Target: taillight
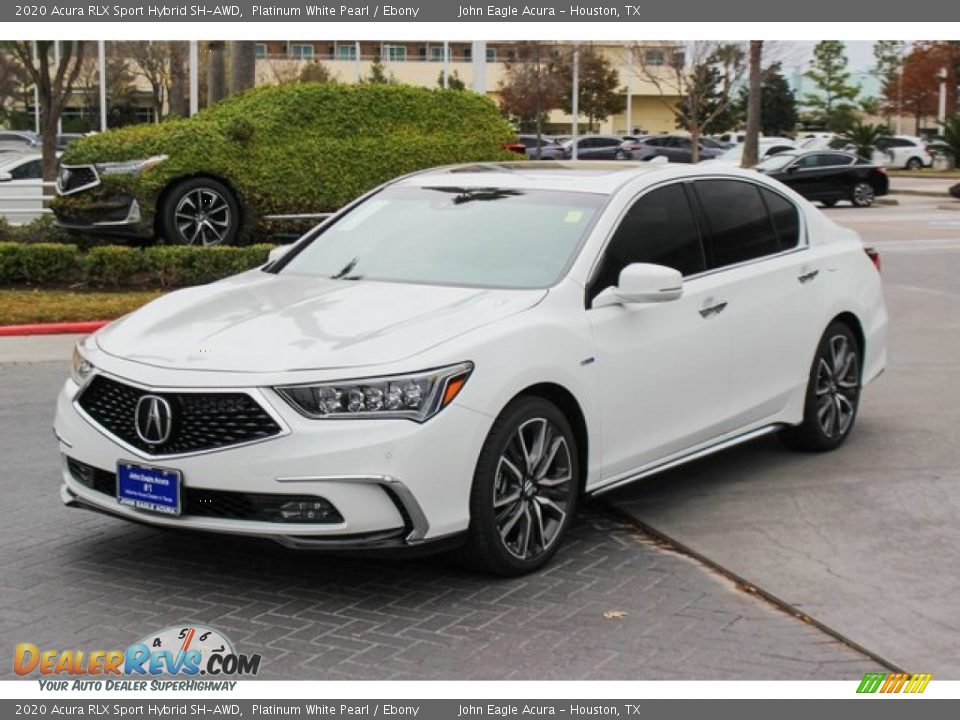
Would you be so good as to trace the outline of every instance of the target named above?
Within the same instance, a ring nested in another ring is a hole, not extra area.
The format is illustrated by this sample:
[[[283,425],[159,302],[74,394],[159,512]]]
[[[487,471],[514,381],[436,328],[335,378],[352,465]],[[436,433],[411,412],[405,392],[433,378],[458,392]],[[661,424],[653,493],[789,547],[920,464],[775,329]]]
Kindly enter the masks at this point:
[[[871,247],[867,247],[863,249],[875,267],[878,272],[880,272],[882,268],[880,253],[875,248]]]
[[[626,150],[635,151],[641,149],[641,146],[638,144],[634,144],[627,146]]]

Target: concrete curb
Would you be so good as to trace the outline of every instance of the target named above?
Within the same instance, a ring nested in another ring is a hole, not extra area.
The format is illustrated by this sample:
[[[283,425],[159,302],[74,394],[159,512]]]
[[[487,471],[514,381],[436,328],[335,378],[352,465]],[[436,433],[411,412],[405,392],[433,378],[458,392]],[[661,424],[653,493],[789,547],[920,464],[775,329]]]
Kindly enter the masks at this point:
[[[941,210],[960,211],[960,202],[955,202],[951,203],[947,203],[943,204],[937,206],[937,210]]]
[[[38,335],[71,334],[89,334],[107,325],[110,321],[88,321],[88,322],[54,323],[11,325],[0,325],[0,337]]]
[[[909,189],[891,189],[890,194],[895,195],[905,195],[929,197],[944,198],[950,198],[949,194],[945,191],[941,192]]]

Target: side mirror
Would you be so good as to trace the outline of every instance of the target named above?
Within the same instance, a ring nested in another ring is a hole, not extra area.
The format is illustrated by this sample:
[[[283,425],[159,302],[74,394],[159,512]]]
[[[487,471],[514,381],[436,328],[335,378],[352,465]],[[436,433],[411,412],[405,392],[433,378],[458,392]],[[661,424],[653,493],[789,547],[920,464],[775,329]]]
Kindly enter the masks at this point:
[[[286,255],[293,246],[291,243],[287,245],[279,245],[270,250],[268,256],[268,264],[271,264],[279,260]]]
[[[7,172],[0,172],[0,182],[3,182],[12,181],[13,178],[11,173]]]
[[[655,303],[675,300],[681,297],[683,292],[683,275],[675,269],[660,265],[643,263],[635,263],[627,266],[621,272],[617,286],[605,289],[594,299],[593,308],[616,304]]]
[[[797,172],[799,168],[798,167],[797,165],[791,165],[786,168],[786,172],[789,173],[793,173]]]

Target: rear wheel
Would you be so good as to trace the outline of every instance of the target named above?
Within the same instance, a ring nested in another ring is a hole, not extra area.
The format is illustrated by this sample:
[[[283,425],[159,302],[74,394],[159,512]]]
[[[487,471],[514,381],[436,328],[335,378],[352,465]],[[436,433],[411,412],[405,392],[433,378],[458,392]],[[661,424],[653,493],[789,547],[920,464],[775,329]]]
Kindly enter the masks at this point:
[[[855,184],[851,190],[851,201],[854,206],[863,208],[871,206],[875,202],[876,194],[874,187],[869,182],[861,181]]]
[[[540,397],[523,397],[508,405],[494,423],[478,459],[470,500],[470,523],[467,541],[461,553],[470,566],[500,575],[513,576],[531,572],[545,565],[556,551],[575,511],[579,491],[578,450],[569,422],[555,405]]]
[[[212,246],[233,244],[238,234],[240,225],[239,205],[232,191],[222,183],[211,178],[194,178],[179,183],[166,194],[161,207],[162,233],[167,243],[187,245]]]
[[[800,425],[781,431],[781,437],[787,445],[794,448],[811,451],[825,451],[834,449],[843,443],[852,431],[857,415],[860,391],[861,349],[853,332],[846,323],[836,321],[830,325],[819,343],[810,372],[805,399],[804,418]]]
[[[909,170],[918,170],[923,168],[923,163],[921,159],[917,157],[912,157],[906,162],[905,168]]]

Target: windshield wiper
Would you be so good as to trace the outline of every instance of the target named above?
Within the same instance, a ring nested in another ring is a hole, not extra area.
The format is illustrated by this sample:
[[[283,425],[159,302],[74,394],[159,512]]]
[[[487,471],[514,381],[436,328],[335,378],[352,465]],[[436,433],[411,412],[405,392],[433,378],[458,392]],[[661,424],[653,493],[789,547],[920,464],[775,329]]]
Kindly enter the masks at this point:
[[[361,279],[362,275],[355,275],[351,276],[350,273],[352,271],[359,261],[359,257],[355,257],[350,261],[338,272],[330,276],[330,279],[335,279],[356,280]]]

